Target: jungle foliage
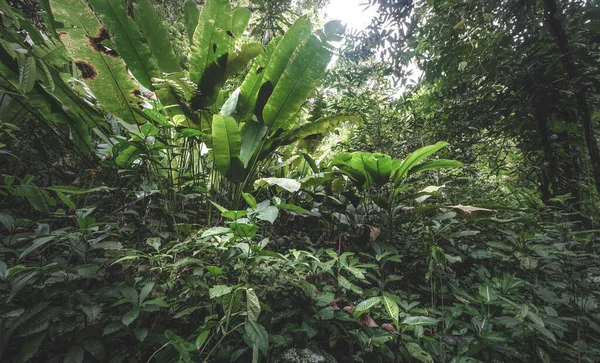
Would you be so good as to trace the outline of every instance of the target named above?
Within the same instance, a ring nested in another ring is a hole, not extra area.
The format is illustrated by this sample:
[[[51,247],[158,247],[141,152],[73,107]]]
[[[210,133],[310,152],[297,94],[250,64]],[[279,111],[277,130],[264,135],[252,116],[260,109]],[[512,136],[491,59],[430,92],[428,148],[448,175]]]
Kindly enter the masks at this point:
[[[596,362],[600,360],[600,263],[597,239],[599,156],[597,151],[599,10],[597,1],[369,1],[381,14],[364,34],[350,33],[336,20],[318,27],[311,16],[295,16],[299,8],[317,9],[324,1],[197,1],[39,0],[40,12],[29,12],[23,2],[0,2],[0,361],[5,362],[423,362]],[[418,84],[404,85],[410,61],[424,72]],[[382,54],[376,47],[384,42],[391,45]]]

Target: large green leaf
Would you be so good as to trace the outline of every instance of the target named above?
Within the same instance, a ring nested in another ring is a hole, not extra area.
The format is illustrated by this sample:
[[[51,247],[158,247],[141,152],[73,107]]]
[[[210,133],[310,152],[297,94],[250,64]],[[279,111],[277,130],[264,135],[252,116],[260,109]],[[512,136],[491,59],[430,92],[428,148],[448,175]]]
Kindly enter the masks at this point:
[[[194,83],[199,83],[205,71],[213,63],[220,57],[228,53],[231,47],[232,41],[231,36],[227,33],[231,27],[231,8],[228,0],[208,0],[204,5],[201,10],[198,23],[193,36],[191,47],[192,52],[190,59],[190,80]]]
[[[134,12],[135,20],[143,34],[150,49],[155,58],[160,71],[168,73],[181,71],[178,59],[175,54],[171,45],[167,30],[163,24],[161,18],[149,0],[139,0],[134,6]]]
[[[326,116],[328,117],[323,117],[313,122],[306,123],[290,130],[285,132],[285,134],[281,137],[281,141],[276,144],[280,146],[288,145],[313,135],[318,135],[325,134],[344,122],[355,123],[361,122],[361,118],[358,116]]]
[[[310,36],[311,30],[311,25],[309,19],[306,17],[301,17],[294,22],[294,23],[287,31],[274,49],[272,57],[268,64],[264,70],[264,81],[271,81],[275,86],[283,74],[286,68],[291,61],[293,55],[306,40]]]
[[[42,332],[32,337],[28,337],[26,341],[20,347],[19,352],[16,358],[15,363],[26,363],[36,355],[40,347],[46,336],[47,332]]]
[[[208,66],[203,74],[199,83],[198,84],[198,88],[191,100],[191,106],[193,110],[197,110],[206,109],[217,102],[221,90],[226,81],[226,77],[225,75],[229,53],[225,53],[214,62],[213,62]]]
[[[253,59],[260,55],[264,52],[263,46],[259,43],[250,43],[242,45],[240,52],[230,53],[227,60],[226,70],[225,74],[225,78],[229,78],[244,69],[249,62]]]
[[[140,313],[140,308],[133,308],[133,309],[126,313],[122,318],[122,323],[127,326],[129,326],[131,323],[137,319]]]
[[[268,178],[262,178],[255,181],[254,184],[255,189],[257,189],[266,186],[271,186],[275,185],[280,187],[290,192],[295,192],[299,190],[301,186],[300,182],[296,180],[287,178],[279,178],[272,177]]]
[[[160,75],[156,61],[150,49],[143,41],[143,36],[133,20],[127,14],[126,3],[121,0],[89,0],[89,2],[104,24],[111,35],[117,51],[126,63],[128,68],[137,80],[146,88],[152,89],[151,77],[159,77]],[[144,14],[146,17],[150,14]]]
[[[81,363],[84,361],[84,357],[85,351],[82,347],[78,345],[73,345],[75,346],[70,347],[66,355],[65,355],[63,363]]]
[[[36,63],[34,57],[28,57],[24,63],[19,67],[19,88],[23,94],[30,92],[33,88],[35,83],[36,77]]]
[[[364,163],[364,167],[370,176],[377,186],[382,186],[387,183],[390,177],[392,170],[392,166],[393,162],[391,158],[387,155],[382,154],[378,153],[374,153],[366,156],[362,159]]]
[[[188,33],[188,37],[190,44],[192,43],[194,34],[199,20],[200,10],[197,5],[195,0],[185,0],[184,5],[184,22],[186,29]]]
[[[232,292],[233,291],[233,287],[225,285],[218,285],[211,287],[209,290],[209,297],[212,299],[217,298],[221,296],[226,295]]]
[[[44,63],[38,60],[44,73],[38,72],[37,81],[41,80],[44,87],[32,88],[25,97],[13,96],[14,102],[10,102],[11,107],[3,108],[3,117],[10,114],[17,115],[13,112],[5,113],[12,109],[23,110],[33,113],[52,124],[57,125],[67,123],[71,129],[70,133],[74,146],[84,153],[91,151],[91,142],[88,127],[97,127],[105,123],[105,119],[94,109],[73,91],[56,70],[51,67],[46,67]],[[19,89],[20,84],[19,76],[10,68],[17,68],[17,59],[2,53],[0,47],[0,57],[4,58],[0,68],[0,73],[6,82],[11,84],[3,87]],[[34,59],[33,56],[27,59]]]
[[[40,270],[34,270],[32,271],[24,272],[18,275],[12,279],[11,286],[11,290],[9,295],[6,301],[9,302],[14,297],[39,274]]]
[[[251,321],[258,321],[259,316],[261,312],[260,302],[255,291],[251,288],[247,288],[246,291],[247,319]]]
[[[224,54],[210,64],[203,74],[199,83],[198,88],[191,100],[192,109],[196,110],[205,109],[219,102],[220,97],[228,92],[222,89],[227,79],[244,69],[248,62],[265,51],[260,43],[250,43],[242,46],[240,52],[231,52]]]
[[[259,91],[263,84],[262,82],[265,73],[264,70],[269,63],[275,49],[281,38],[277,38],[269,43],[265,52],[256,58],[250,71],[246,75],[240,87],[240,94],[237,106],[237,111],[240,121],[246,121],[250,119],[254,109],[258,96]]]
[[[435,144],[423,147],[415,151],[408,156],[393,173],[392,178],[394,183],[398,183],[409,171],[410,169],[414,167],[422,161],[436,152],[448,145],[448,143],[444,142],[439,142]]]
[[[408,173],[409,175],[424,171],[431,170],[446,168],[457,168],[463,165],[461,162],[455,160],[439,159],[437,160],[425,161],[409,169]]]
[[[46,237],[41,237],[33,241],[31,245],[24,250],[19,257],[19,259],[21,259],[25,257],[30,254],[30,253],[43,246],[54,239],[54,236],[44,236]]]
[[[251,11],[247,8],[237,8],[233,10],[232,15],[231,31],[235,38],[242,37],[243,33],[247,26],[251,16]]]
[[[478,289],[480,297],[482,298],[484,303],[488,304],[492,301],[497,299],[497,295],[495,291],[492,287],[487,284],[481,284]]]
[[[34,43],[31,49],[33,55],[39,58],[38,59],[48,63],[50,65],[61,67],[69,60],[67,54],[67,53],[55,32],[51,30],[54,25],[49,15],[49,10],[47,14],[42,15],[46,20],[44,25],[53,35],[49,37],[46,33],[42,34],[36,27],[24,18],[20,19],[21,30],[27,31],[29,37]],[[48,0],[40,1],[40,5],[44,10],[46,12]]]
[[[67,121],[71,128],[71,134],[75,145],[82,151],[92,152],[89,128],[97,128],[107,124],[105,117],[98,112],[95,108],[93,108],[72,90],[64,74],[60,75],[54,70],[50,70],[50,74],[54,80],[54,89],[51,93],[47,89],[48,97],[55,99],[57,104],[60,104],[62,109],[66,112],[69,117]]]
[[[21,186],[23,194],[27,199],[30,204],[37,210],[44,214],[49,213],[49,207],[45,197],[38,187],[32,185],[26,184]]]
[[[99,127],[105,123],[105,118],[79,95],[75,93],[68,83],[70,75],[59,72],[69,66],[70,60],[62,43],[44,36],[25,19],[21,19],[20,24],[36,42],[30,50],[31,57],[26,58],[11,48],[18,46],[24,50],[30,46],[24,43],[23,36],[15,29],[8,27],[0,28],[1,35],[7,42],[1,44],[8,54],[0,54],[4,62],[0,66],[0,72],[6,82],[10,83],[12,87],[18,90],[24,87],[28,92],[26,97],[20,97],[14,94],[15,102],[11,102],[9,106],[18,105],[17,109],[32,113],[54,125],[65,123],[69,124],[71,138],[75,147],[85,153],[92,151],[88,127]],[[33,87],[33,80],[36,80],[45,87]],[[16,107],[4,107],[3,113],[11,109]],[[36,63],[39,67],[35,73]]]
[[[263,326],[257,322],[252,320],[246,320],[245,329],[246,335],[250,341],[262,351],[266,355],[268,351],[269,340],[268,339],[268,334]]]
[[[230,117],[217,114],[213,116],[212,129],[212,142],[214,163],[216,168],[225,176],[228,174],[232,165],[232,159],[240,156],[241,140],[239,128],[235,120],[231,117]]]
[[[240,158],[246,168],[249,162],[259,146],[268,129],[267,125],[251,120],[246,121],[241,129],[241,136],[242,140],[240,154]]]
[[[383,295],[383,304],[388,315],[394,322],[398,322],[398,318],[399,312],[400,312],[399,307],[395,301],[387,296]]]
[[[342,172],[350,177],[358,188],[361,188],[371,181],[369,174],[365,169],[365,163],[363,159],[369,155],[369,153],[361,152],[355,152],[353,153],[342,153],[332,160],[331,165],[340,168]]]
[[[491,331],[487,331],[483,333],[482,332],[481,336],[483,339],[493,344],[497,344],[504,343],[508,342],[510,340],[508,336],[502,332]]]
[[[200,349],[202,346],[206,341],[210,333],[210,329],[206,330],[205,330],[197,336],[195,343],[196,349]]]
[[[87,351],[95,358],[99,361],[104,361],[105,354],[105,350],[104,346],[101,341],[95,340],[86,340],[81,343],[82,345],[85,349]]]
[[[362,313],[367,312],[372,308],[380,304],[381,300],[381,297],[372,297],[368,299],[363,301],[356,306],[353,315],[356,317],[361,315]]]
[[[263,116],[265,124],[273,130],[279,129],[291,117],[297,112],[313,90],[318,80],[320,79],[331,59],[332,54],[327,50],[316,36],[310,36],[294,53],[277,84],[263,111]]]
[[[55,89],[51,94],[49,89],[45,88],[35,88],[24,97],[14,96],[15,101],[10,103],[10,107],[4,107],[2,117],[5,121],[14,120],[4,118],[13,115],[18,115],[18,113],[12,113],[10,109],[22,110],[36,114],[36,115],[54,125],[64,124],[68,124],[71,130],[70,134],[75,147],[84,153],[91,152],[91,142],[88,127],[96,127],[105,122],[104,118],[81,99],[57,76],[55,71],[50,69],[49,72],[54,79]],[[0,74],[5,75],[0,68]]]
[[[305,17],[301,17],[289,28],[283,37],[276,38],[270,42],[265,53],[257,58],[252,68],[242,83],[240,98],[238,105],[238,112],[240,121],[247,121],[253,113],[260,119],[262,116],[262,107],[257,111],[255,107],[261,89],[265,83],[269,82],[273,88],[280,78],[289,62],[294,52],[308,37],[311,31],[310,21]]]
[[[419,344],[412,342],[410,342],[406,344],[406,348],[410,355],[414,358],[423,363],[433,363],[433,359],[430,354],[423,350]]]
[[[84,70],[84,79],[97,99],[107,111],[129,123],[144,122],[143,117],[137,114],[138,104],[142,99],[138,96],[139,90],[136,82],[128,75],[126,66],[122,59],[109,54],[95,42],[102,38],[102,26],[84,0],[50,0],[54,18],[58,22],[62,23],[63,27],[59,29],[61,41],[77,65]]]
[[[45,97],[52,99],[52,102],[60,105],[62,110],[68,115],[68,122],[71,128],[71,133],[74,143],[83,151],[92,151],[89,133],[90,128],[107,126],[106,118],[95,108],[91,107],[89,103],[72,89],[69,83],[72,80],[68,74],[62,73],[58,73],[56,70],[49,68],[49,77],[53,78],[54,90],[45,89],[46,94]]]
[[[412,326],[436,325],[438,322],[438,320],[429,317],[423,316],[411,316],[404,318],[401,324],[404,324]]]

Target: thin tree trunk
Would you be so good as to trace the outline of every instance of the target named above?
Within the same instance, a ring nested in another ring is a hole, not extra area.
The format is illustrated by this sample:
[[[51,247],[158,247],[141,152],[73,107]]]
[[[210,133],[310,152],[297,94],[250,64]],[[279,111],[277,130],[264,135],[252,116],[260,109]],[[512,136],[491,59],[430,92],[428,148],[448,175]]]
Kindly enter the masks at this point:
[[[535,117],[544,155],[544,164],[541,171],[541,193],[544,204],[548,204],[550,198],[556,194],[557,190],[557,183],[555,175],[555,171],[557,170],[557,165],[549,135],[549,130],[547,122],[547,118],[545,110],[541,100],[537,96],[534,102],[535,102]]]
[[[570,83],[574,89],[580,117],[583,129],[586,144],[590,158],[596,189],[600,194],[600,149],[595,138],[594,129],[587,100],[585,87],[581,83],[580,76],[580,72],[575,61],[574,57],[569,48],[569,41],[563,24],[560,19],[561,15],[559,12],[556,0],[544,0],[545,12],[545,20],[551,32],[554,36],[559,50],[561,54],[560,58],[562,65],[566,72]]]

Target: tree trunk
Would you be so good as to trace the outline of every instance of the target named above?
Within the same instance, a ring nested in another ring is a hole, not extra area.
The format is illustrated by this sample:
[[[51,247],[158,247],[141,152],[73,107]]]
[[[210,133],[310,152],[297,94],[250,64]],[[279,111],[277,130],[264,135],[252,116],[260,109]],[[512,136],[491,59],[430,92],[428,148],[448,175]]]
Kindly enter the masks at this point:
[[[547,122],[547,116],[541,99],[536,96],[534,101],[535,105],[535,117],[544,155],[544,162],[541,168],[541,192],[543,204],[548,204],[550,197],[554,196],[557,191],[557,184],[555,174],[557,170],[557,165],[549,135],[549,130]]]
[[[545,20],[551,32],[556,40],[556,44],[561,54],[560,59],[561,63],[567,74],[568,79],[575,92],[576,100],[584,134],[586,144],[590,158],[596,189],[600,194],[600,149],[595,138],[594,129],[586,96],[586,91],[585,86],[581,84],[580,72],[575,61],[574,57],[569,48],[569,41],[564,27],[560,19],[561,15],[559,12],[556,0],[544,0],[545,12]]]

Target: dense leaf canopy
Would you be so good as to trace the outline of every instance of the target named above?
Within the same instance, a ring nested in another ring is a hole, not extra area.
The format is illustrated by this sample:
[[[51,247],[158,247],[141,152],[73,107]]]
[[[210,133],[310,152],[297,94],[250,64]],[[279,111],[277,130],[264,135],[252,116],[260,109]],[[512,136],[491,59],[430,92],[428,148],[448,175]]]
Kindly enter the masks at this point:
[[[600,8],[597,0],[369,0],[378,14],[364,31],[348,30],[340,21],[322,19],[326,0],[167,0],[0,0],[0,362],[422,362],[426,363],[527,362],[600,362],[599,252],[600,182],[599,116],[600,98]]]

